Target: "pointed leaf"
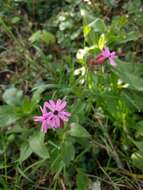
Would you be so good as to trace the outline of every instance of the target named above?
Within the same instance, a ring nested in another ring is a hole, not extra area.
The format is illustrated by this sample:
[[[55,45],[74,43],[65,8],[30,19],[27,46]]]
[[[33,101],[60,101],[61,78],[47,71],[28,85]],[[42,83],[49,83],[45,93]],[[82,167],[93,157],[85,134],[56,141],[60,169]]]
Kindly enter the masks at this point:
[[[75,137],[88,138],[90,137],[90,135],[86,129],[82,127],[78,124],[76,123],[72,123],[71,126],[71,128],[69,132],[70,135]]]
[[[35,132],[34,135],[31,136],[29,140],[29,143],[30,147],[34,153],[38,155],[40,157],[44,159],[47,158],[49,158],[49,154],[48,149],[44,143],[44,134],[40,132]]]

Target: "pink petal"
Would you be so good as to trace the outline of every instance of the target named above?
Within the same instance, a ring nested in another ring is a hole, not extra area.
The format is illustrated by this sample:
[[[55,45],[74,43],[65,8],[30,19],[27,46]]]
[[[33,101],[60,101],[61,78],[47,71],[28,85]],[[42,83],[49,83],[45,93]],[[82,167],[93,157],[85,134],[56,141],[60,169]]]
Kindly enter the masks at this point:
[[[115,58],[116,56],[116,52],[111,52],[110,56],[112,57],[110,58]]]
[[[45,105],[50,111],[54,112],[55,109],[53,107],[49,102],[45,102]]]
[[[112,66],[116,66],[116,64],[113,58],[111,58],[110,56],[109,61]]]
[[[40,111],[41,109],[42,114],[46,114],[47,112],[45,102],[43,108],[40,106]]]
[[[46,104],[45,102],[43,108],[43,113],[46,114],[47,113]]]
[[[54,116],[50,118],[47,120],[47,122],[50,127],[50,128],[54,128],[55,124],[55,120]]]
[[[65,102],[64,100],[57,108],[58,111],[63,111],[61,110],[65,109],[65,108],[67,104],[66,100]]]
[[[34,121],[38,122],[42,122],[44,120],[43,116],[34,116]]]
[[[61,118],[60,119],[66,122],[70,119],[69,118],[63,114],[61,113],[60,113],[57,115]]]
[[[61,114],[67,117],[70,117],[71,115],[71,113],[63,111],[59,113],[61,113]]]
[[[107,59],[110,55],[110,51],[108,47],[105,47],[102,53],[102,55],[106,57]]]
[[[55,110],[56,106],[55,102],[53,100],[49,100],[49,102],[53,109]]]
[[[44,114],[43,108],[40,106],[40,111],[41,109],[42,114]]]
[[[47,118],[48,122],[49,121],[54,117],[54,114],[51,112],[49,112],[49,114]]]
[[[42,122],[41,131],[45,133],[46,133],[48,128],[47,121],[46,120]]]
[[[57,110],[60,105],[61,105],[62,101],[63,100],[58,99],[56,103],[56,108]]]
[[[56,124],[55,122],[55,118],[53,117],[51,121],[51,124],[52,128],[55,128]]]
[[[56,123],[55,128],[59,128],[60,126],[60,120],[58,116],[56,116],[55,119],[55,125]]]

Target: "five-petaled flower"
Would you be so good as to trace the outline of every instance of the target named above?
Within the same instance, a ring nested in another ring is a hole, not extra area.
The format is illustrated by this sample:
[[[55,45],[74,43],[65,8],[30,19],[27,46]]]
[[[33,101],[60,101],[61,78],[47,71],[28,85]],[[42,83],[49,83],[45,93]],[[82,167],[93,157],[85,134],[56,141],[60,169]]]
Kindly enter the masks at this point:
[[[67,103],[66,101],[63,101],[59,99],[55,102],[56,101],[51,100],[47,102],[45,102],[43,108],[41,108],[42,116],[36,116],[34,117],[34,121],[36,121],[42,123],[41,130],[42,132],[46,133],[49,127],[50,128],[59,128],[63,126],[64,122],[66,122],[68,121],[71,114],[71,113],[65,111],[65,110]]]
[[[96,63],[99,64],[103,64],[106,59],[108,59],[110,64],[113,66],[116,66],[115,60],[116,56],[116,52],[112,51],[114,52],[110,52],[109,48],[108,47],[104,47],[106,48],[103,48],[102,52],[98,55],[97,55],[96,59]]]

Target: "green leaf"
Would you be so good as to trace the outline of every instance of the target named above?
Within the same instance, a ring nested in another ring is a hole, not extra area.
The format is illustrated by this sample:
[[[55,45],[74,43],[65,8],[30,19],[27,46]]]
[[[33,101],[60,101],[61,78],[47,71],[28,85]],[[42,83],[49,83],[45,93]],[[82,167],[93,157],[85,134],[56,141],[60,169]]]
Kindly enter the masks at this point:
[[[32,150],[27,142],[25,142],[21,145],[20,150],[20,155],[19,162],[23,162],[24,161],[32,154]]]
[[[125,35],[123,40],[120,40],[120,43],[123,43],[131,41],[135,41],[140,37],[140,33],[136,31],[132,31],[128,33],[125,34],[127,35]]]
[[[143,140],[142,142],[138,141],[133,141],[137,148],[143,153]]]
[[[31,147],[32,151],[40,157],[44,159],[49,158],[49,154],[48,149],[44,143],[44,134],[41,132],[36,132],[30,137],[29,141],[30,149]]]
[[[33,103],[30,99],[29,97],[25,96],[23,99],[22,106],[20,107],[18,113],[19,111],[19,115],[21,115],[21,117],[30,115],[33,111],[33,109],[34,109],[36,105],[34,104]]]
[[[136,152],[131,155],[132,162],[134,166],[141,170],[143,170],[143,154],[140,153],[140,152]]]
[[[103,34],[101,34],[101,35],[98,42],[98,46],[101,51],[104,47],[106,43],[105,35]]]
[[[33,43],[40,40],[41,35],[41,31],[36,31],[36,32],[32,34],[32,35],[29,39],[30,42]]]
[[[31,43],[40,42],[44,42],[49,45],[50,44],[56,43],[55,42],[55,37],[52,33],[45,30],[39,31],[41,30],[37,31],[33,34],[32,35],[29,39],[29,40]]]
[[[106,31],[106,27],[104,21],[102,19],[98,18],[96,19],[92,22],[89,24],[89,28],[90,26],[94,31],[95,32],[102,32],[102,33]]]
[[[8,105],[2,105],[4,106],[0,106],[0,127],[8,126],[8,125],[12,124],[18,120],[19,118],[19,117],[16,112],[15,109],[16,108]]]
[[[20,17],[14,16],[11,20],[12,24],[15,24],[20,21]]]
[[[134,127],[137,131],[139,135],[142,135],[143,137],[143,121],[139,121],[139,123],[138,121]]]
[[[66,165],[68,165],[69,164],[71,160],[73,160],[75,155],[75,151],[73,146],[71,142],[69,141],[65,141],[63,145],[62,143],[61,151],[61,155],[63,160]]]
[[[12,87],[6,90],[5,91],[3,95],[3,99],[7,104],[12,105],[20,105],[22,100],[23,94],[23,92],[22,91],[15,88],[16,87]]]
[[[70,135],[75,137],[88,138],[90,137],[90,135],[86,129],[82,127],[78,124],[76,123],[72,123],[71,126],[71,128],[69,132]]]
[[[124,82],[130,85],[129,86],[128,88],[131,88],[139,91],[143,91],[143,79],[141,77],[137,76],[137,73],[134,73],[130,71],[131,66],[125,62],[123,62],[119,60],[117,60],[117,67],[115,72],[117,73],[117,74],[123,81]]]
[[[41,99],[41,95],[45,90],[55,88],[58,86],[55,84],[47,84],[41,83],[43,84],[38,84],[32,89],[33,93],[32,98],[32,104],[36,104],[37,105]]]
[[[47,31],[43,30],[41,37],[41,40],[46,43],[48,44],[52,44],[55,43],[55,36],[51,33]]]
[[[92,29],[88,26],[90,25],[86,25],[82,27],[84,28],[83,29],[84,37],[86,37],[88,35],[91,30]]]
[[[78,171],[78,173],[76,177],[77,185],[77,190],[87,190],[88,183],[88,179],[87,175],[83,172],[82,171]]]

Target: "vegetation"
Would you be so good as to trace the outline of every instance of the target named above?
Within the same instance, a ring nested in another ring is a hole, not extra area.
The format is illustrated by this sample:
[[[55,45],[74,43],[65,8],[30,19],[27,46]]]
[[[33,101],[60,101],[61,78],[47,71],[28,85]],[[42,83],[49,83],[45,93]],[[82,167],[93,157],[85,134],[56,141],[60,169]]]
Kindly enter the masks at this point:
[[[96,190],[142,190],[143,184],[143,80],[143,0],[137,0],[102,0],[8,0],[2,0],[0,4],[0,140],[0,190],[16,190],[20,189],[35,190]],[[46,134],[40,131],[40,124],[34,121],[33,117],[41,114],[40,108],[46,101],[59,99],[67,101],[67,111],[71,113],[69,120],[64,126],[57,129],[49,129]],[[110,56],[104,57],[103,52],[107,46],[111,53],[115,52],[115,66],[111,64]]]

